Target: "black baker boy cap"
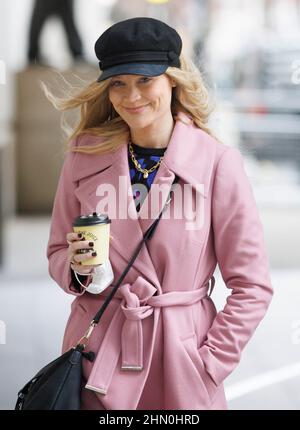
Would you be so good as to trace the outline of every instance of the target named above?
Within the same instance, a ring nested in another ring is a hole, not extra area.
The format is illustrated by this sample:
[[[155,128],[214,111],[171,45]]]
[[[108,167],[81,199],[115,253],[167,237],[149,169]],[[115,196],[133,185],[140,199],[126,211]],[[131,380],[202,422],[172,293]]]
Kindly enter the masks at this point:
[[[98,83],[113,76],[124,74],[135,74],[147,76],[157,76],[164,73],[169,66],[180,67],[180,62],[179,58],[182,47],[182,41],[177,31],[162,21],[153,18],[145,17],[137,17],[118,22],[107,29],[98,39],[95,44],[95,51],[96,55],[99,60],[99,66],[102,73],[98,79]]]

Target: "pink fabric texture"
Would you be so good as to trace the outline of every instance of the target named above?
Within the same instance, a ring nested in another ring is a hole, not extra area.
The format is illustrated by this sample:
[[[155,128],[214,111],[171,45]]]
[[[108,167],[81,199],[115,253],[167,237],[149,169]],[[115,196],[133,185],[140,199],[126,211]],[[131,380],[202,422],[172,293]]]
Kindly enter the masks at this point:
[[[239,150],[220,143],[196,126],[187,115],[180,113],[163,160],[152,184],[162,185],[169,191],[176,173],[180,179],[178,185],[190,184],[192,200],[201,213],[201,222],[198,229],[186,228],[191,219],[175,217],[173,212],[176,201],[176,192],[170,204],[170,216],[161,219],[153,238],[143,248],[93,333],[88,349],[98,354],[94,363],[84,362],[85,387],[82,392],[82,409],[195,409],[227,409],[222,381],[235,369],[241,358],[241,353],[265,314],[273,294],[262,226],[254,197]],[[77,215],[95,212],[104,197],[99,191],[99,185],[108,184],[116,193],[116,206],[107,205],[106,212],[112,220],[109,257],[117,280],[126,266],[142,236],[163,207],[169,193],[164,193],[157,205],[152,185],[139,213],[136,213],[131,188],[127,155],[127,142],[123,142],[116,151],[100,155],[67,152],[54,203],[47,253],[50,275],[65,292],[75,295],[64,336],[63,351],[75,345],[86,330],[92,318],[103,302],[111,287],[99,295],[77,292],[72,284],[71,271],[67,258],[66,233],[72,231],[72,221]],[[208,292],[217,263],[226,285],[231,291],[223,310],[218,313]],[[72,143],[81,146],[100,143],[102,138],[84,134]],[[131,207],[134,217],[120,216],[124,202]],[[125,177],[125,188],[118,180]]]

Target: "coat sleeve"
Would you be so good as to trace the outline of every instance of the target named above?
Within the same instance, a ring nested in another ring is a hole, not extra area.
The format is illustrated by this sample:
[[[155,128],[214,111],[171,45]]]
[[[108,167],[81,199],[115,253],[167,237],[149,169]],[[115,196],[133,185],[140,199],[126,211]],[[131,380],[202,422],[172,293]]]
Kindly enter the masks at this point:
[[[48,267],[50,275],[63,290],[70,294],[78,296],[84,294],[84,289],[78,284],[70,266],[67,256],[68,245],[66,239],[66,234],[73,231],[72,223],[75,218],[80,215],[80,203],[76,197],[75,192],[76,182],[73,181],[72,173],[74,160],[77,154],[74,152],[67,152],[63,165],[59,180],[54,202],[51,220],[50,231],[47,249]],[[79,277],[82,283],[87,286],[90,281],[90,277]],[[76,139],[71,143],[76,146]]]
[[[222,277],[227,287],[232,290],[227,299],[224,309],[218,313],[207,335],[206,341],[199,349],[199,353],[208,372],[217,386],[234,370],[240,360],[242,351],[265,314],[270,303],[273,293],[269,272],[269,263],[265,246],[263,229],[251,186],[244,168],[243,159],[238,149],[228,147],[222,155],[217,166],[212,197],[212,217],[215,252]]]

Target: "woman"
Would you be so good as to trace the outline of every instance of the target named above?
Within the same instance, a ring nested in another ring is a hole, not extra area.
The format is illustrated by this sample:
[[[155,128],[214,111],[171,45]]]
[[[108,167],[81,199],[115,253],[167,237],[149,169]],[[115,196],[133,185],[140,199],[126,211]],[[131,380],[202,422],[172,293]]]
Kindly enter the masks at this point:
[[[104,314],[103,318],[90,339],[89,348],[97,354],[94,364],[86,361],[84,365],[85,386],[82,392],[82,409],[227,409],[222,382],[238,364],[243,349],[266,312],[272,296],[272,292],[262,226],[240,152],[217,141],[206,127],[209,113],[207,92],[198,69],[181,55],[182,42],[178,33],[161,21],[150,18],[133,18],[113,25],[100,36],[94,47],[102,73],[97,81],[69,100],[59,102],[52,98],[60,109],[81,107],[81,120],[73,134],[61,175],[54,204],[48,249],[49,271],[54,280],[67,292],[76,296],[65,332],[63,352],[73,346],[83,334],[112,286],[97,295],[88,292],[93,265],[81,266],[80,262],[92,258],[93,244],[72,232],[72,222],[78,215],[105,210],[111,219],[110,261],[117,281],[145,232],[161,211],[176,174],[179,180],[168,208],[168,216],[161,219],[153,237],[142,250]],[[232,291],[223,310],[218,314],[210,296],[214,281],[213,275],[217,262],[227,287]],[[158,186],[164,186],[163,199],[156,201]],[[102,189],[106,184],[114,191],[107,196]],[[186,202],[193,208],[193,220],[187,211]]]

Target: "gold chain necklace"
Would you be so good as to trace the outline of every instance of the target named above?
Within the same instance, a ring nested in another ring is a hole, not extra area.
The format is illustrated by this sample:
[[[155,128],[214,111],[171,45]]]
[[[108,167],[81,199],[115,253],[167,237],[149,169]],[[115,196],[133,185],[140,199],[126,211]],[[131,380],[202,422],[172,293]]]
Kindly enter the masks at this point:
[[[155,169],[159,167],[162,161],[163,157],[164,156],[160,157],[160,160],[153,166],[148,170],[147,169],[143,169],[140,164],[135,157],[131,143],[130,141],[129,144],[129,150],[131,157],[132,160],[137,170],[143,173],[143,177],[146,178],[148,177],[149,173],[152,173]]]

